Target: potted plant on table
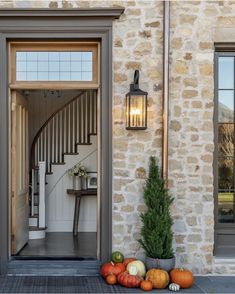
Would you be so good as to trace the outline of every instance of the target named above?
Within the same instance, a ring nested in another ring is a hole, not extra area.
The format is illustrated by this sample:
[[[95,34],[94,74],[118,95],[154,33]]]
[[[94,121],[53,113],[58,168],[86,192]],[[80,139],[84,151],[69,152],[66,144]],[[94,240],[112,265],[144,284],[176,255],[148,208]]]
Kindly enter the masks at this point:
[[[81,163],[79,163],[75,165],[70,169],[69,170],[69,175],[73,176],[73,189],[76,190],[86,189],[86,184],[87,170],[85,166],[81,165]]]
[[[170,207],[173,201],[168,189],[165,186],[164,180],[161,178],[155,157],[150,156],[149,173],[144,189],[144,200],[147,207],[147,211],[141,214],[141,218],[143,225],[141,231],[141,239],[139,241],[146,253],[146,265],[147,269],[156,268],[160,268],[169,271],[175,266],[175,259],[172,246],[173,235],[172,228],[173,221],[170,212]]]

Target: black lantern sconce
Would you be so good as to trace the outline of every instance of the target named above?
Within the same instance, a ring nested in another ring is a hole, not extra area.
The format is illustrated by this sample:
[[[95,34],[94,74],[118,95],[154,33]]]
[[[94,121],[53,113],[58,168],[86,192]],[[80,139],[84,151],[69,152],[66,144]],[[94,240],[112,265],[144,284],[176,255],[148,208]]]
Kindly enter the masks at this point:
[[[130,90],[131,91],[126,94],[126,129],[129,130],[145,130],[147,127],[147,97],[148,93],[143,91],[139,88],[139,71],[135,69],[134,77],[134,81],[130,86]]]

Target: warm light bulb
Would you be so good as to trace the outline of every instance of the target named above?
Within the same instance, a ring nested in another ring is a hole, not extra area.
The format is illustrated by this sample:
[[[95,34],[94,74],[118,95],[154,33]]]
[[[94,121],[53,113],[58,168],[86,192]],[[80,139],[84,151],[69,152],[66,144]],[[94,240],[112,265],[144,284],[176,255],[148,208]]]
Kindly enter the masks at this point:
[[[132,109],[130,113],[132,115],[140,115],[141,113],[140,109],[139,109],[135,108],[137,109]]]

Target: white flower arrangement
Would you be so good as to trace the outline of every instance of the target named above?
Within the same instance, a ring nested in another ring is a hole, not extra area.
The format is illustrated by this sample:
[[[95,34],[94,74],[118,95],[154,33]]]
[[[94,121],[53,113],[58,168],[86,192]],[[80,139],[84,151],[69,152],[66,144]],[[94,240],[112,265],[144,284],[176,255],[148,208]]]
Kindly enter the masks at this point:
[[[86,167],[83,166],[79,163],[77,164],[70,169],[68,171],[69,175],[74,176],[83,177],[87,177],[87,172]]]

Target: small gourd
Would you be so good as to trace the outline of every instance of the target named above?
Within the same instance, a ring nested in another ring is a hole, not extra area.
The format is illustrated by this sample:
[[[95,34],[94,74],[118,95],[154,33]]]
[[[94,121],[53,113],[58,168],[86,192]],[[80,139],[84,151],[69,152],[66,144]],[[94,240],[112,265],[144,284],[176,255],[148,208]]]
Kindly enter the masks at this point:
[[[180,290],[180,286],[179,285],[175,283],[171,283],[169,286],[169,290],[172,291],[174,291],[175,292]]]

